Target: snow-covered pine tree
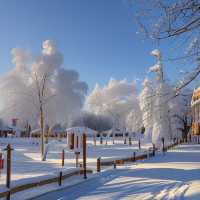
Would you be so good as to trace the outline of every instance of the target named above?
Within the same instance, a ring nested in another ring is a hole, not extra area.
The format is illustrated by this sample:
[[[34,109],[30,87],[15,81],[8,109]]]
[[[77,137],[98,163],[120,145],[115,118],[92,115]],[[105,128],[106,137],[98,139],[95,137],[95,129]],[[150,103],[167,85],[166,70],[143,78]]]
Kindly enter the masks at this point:
[[[145,138],[149,141],[151,141],[152,137],[153,119],[153,104],[154,92],[152,86],[152,84],[146,77],[143,83],[144,88],[143,89],[139,97],[139,100],[140,108],[142,112],[142,118],[143,124],[145,128],[145,134],[144,132]]]

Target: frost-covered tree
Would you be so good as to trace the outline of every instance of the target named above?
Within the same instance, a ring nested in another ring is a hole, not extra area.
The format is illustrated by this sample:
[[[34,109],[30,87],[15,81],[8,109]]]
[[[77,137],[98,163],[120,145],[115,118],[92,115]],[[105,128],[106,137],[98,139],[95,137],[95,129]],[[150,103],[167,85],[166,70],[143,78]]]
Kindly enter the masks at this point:
[[[190,112],[190,108],[189,103],[191,99],[191,95],[185,95],[182,93],[178,95],[176,94],[176,90],[174,90],[174,86],[169,84],[165,79],[164,76],[162,62],[162,56],[159,50],[155,50],[151,53],[157,57],[158,61],[154,66],[150,67],[150,71],[156,73],[157,80],[154,87],[154,91],[149,97],[153,100],[152,103],[152,139],[153,143],[159,144],[162,138],[168,141],[174,138],[181,138],[183,132],[186,128],[185,123],[185,118]],[[188,131],[188,127],[187,129],[186,131]]]
[[[82,107],[84,98],[87,91],[87,83],[79,81],[79,74],[73,70],[65,69],[62,67],[63,61],[63,56],[53,41],[48,40],[43,42],[42,51],[38,56],[34,57],[25,50],[16,48],[12,50],[14,68],[5,75],[0,76],[0,93],[2,98],[0,99],[1,107],[1,115],[4,120],[8,122],[13,118],[19,118],[19,121],[28,121],[35,128],[37,128],[39,120],[39,110],[38,106],[39,97],[43,96],[41,100],[44,104],[45,124],[53,125],[57,123],[64,123],[69,120],[72,116],[78,114]]]
[[[162,83],[158,83],[158,85],[155,92],[155,99],[153,111],[153,122],[152,139],[153,143],[157,143],[161,142],[161,139],[164,138],[165,140],[169,140],[172,138],[171,135],[172,134],[171,132],[170,115],[169,117],[170,111],[169,107],[168,103],[167,103],[170,97],[170,94],[168,94],[168,87],[164,82]]]
[[[170,106],[170,112],[171,122],[173,129],[173,137],[176,138],[187,138],[187,135],[190,129],[192,120],[191,111],[191,103],[192,91],[191,91],[188,89],[184,89],[180,94],[171,100],[169,104]]]
[[[145,128],[145,137],[147,140],[151,140],[152,138],[153,119],[153,111],[154,95],[154,91],[152,85],[152,83],[146,78],[143,83],[144,88],[143,89],[140,94],[139,98],[140,108],[142,112],[142,118],[143,124]]]
[[[86,108],[93,113],[106,115],[111,117],[113,121],[113,129],[119,129],[124,130],[124,127],[126,127],[126,120],[128,115],[133,108],[137,97],[136,94],[135,83],[133,83],[129,84],[126,80],[117,80],[111,79],[108,84],[108,85],[104,87],[100,87],[98,84],[92,92],[88,97],[86,101]]]
[[[170,140],[172,138],[171,134],[172,134],[171,130],[170,117],[170,112],[169,105],[168,103],[172,95],[169,86],[164,79],[162,61],[161,63],[162,56],[159,50],[152,50],[152,55],[156,56],[157,60],[157,62],[154,66],[150,67],[150,71],[156,73],[157,77],[155,92],[154,102],[153,109],[153,121],[152,138],[152,142],[158,144],[160,143],[162,138],[166,140]]]
[[[87,84],[83,82],[79,81],[79,74],[75,71],[62,68],[63,56],[57,48],[56,44],[50,40],[43,41],[42,52],[35,58],[24,50],[16,48],[12,50],[14,68],[5,75],[0,77],[0,93],[1,97],[0,101],[1,105],[1,117],[7,122],[14,118],[18,118],[20,122],[26,123],[27,121],[35,128],[40,127],[42,138],[41,145],[42,143],[42,158],[44,155],[44,128],[46,124],[53,126],[58,123],[63,123],[67,121],[75,115],[79,113],[82,107],[84,98],[87,91]]]
[[[142,112],[139,105],[139,101],[136,99],[135,99],[133,108],[132,109],[128,115],[126,119],[126,126],[129,132],[141,133],[141,130],[143,125],[142,116]]]

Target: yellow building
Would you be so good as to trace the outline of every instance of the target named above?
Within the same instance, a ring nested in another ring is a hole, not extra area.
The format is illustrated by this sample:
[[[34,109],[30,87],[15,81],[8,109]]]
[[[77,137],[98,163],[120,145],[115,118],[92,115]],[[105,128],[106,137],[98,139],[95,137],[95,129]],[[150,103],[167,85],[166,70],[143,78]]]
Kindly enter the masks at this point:
[[[200,135],[200,87],[198,87],[198,88],[194,90],[191,103],[192,111],[193,122],[192,125],[192,134],[195,135]]]

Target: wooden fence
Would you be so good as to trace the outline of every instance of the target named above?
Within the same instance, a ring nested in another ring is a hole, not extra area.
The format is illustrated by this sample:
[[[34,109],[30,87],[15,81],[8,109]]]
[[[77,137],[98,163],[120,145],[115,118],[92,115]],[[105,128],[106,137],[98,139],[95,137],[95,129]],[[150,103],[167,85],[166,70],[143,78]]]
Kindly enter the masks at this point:
[[[135,162],[139,160],[143,160],[148,158],[151,157],[155,156],[155,152],[159,150],[160,149],[154,148],[149,148],[148,151],[147,151],[142,154],[136,155],[136,152],[133,152],[133,156],[131,157],[121,158],[113,160],[108,160],[104,159],[104,160],[100,158],[97,159],[97,172],[100,172],[102,166],[114,166],[115,169],[116,167],[116,165],[122,165],[126,162]],[[174,147],[180,144],[184,143],[184,141],[182,140],[178,141],[177,141],[172,144],[168,145],[163,148],[164,151],[166,151],[173,148]]]
[[[85,170],[81,169],[77,169],[77,170],[70,173],[63,174],[61,173],[57,176],[40,180],[34,181],[30,183],[26,183],[22,184],[9,188],[2,192],[0,192],[0,198],[7,197],[5,198],[10,199],[10,195],[11,195],[18,192],[36,187],[37,187],[57,182],[60,186],[63,179],[64,180],[70,177],[77,175],[83,174]],[[114,166],[115,169],[116,165],[121,165],[125,163],[126,162],[135,162],[139,160],[143,160],[148,158],[151,157],[155,156],[155,152],[159,149],[153,148],[149,148],[148,151],[138,155],[136,155],[136,152],[134,152],[132,157],[120,158],[121,159],[111,160],[101,160],[99,157],[97,160],[97,172],[100,172],[102,166]],[[183,143],[183,141],[179,141],[178,142],[174,142],[174,143],[169,145],[164,148],[164,151],[166,151],[174,147],[179,144]],[[87,173],[93,173],[93,171],[89,169],[87,169]]]
[[[59,185],[60,181],[61,181],[73,176],[78,175],[79,175],[83,174],[84,170],[82,169],[74,171],[73,172],[64,174],[61,177],[60,174],[56,177],[49,178],[37,181],[36,181],[29,183],[21,184],[6,190],[6,191],[0,193],[0,198],[5,197],[8,199],[11,197],[8,197],[12,194],[25,190],[32,188],[41,186],[57,182]],[[93,173],[93,171],[89,169],[87,169],[87,173]]]

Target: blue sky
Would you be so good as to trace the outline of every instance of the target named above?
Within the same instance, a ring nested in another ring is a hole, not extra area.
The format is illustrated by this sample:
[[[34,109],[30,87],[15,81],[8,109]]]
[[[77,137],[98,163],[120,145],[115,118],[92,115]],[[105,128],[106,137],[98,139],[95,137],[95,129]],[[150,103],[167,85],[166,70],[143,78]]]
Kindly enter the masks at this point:
[[[90,90],[94,87],[95,83],[105,84],[112,77],[118,79],[127,78],[130,82],[134,79],[143,79],[146,75],[148,67],[154,64],[155,60],[149,53],[154,48],[160,48],[167,53],[169,49],[167,43],[160,47],[149,40],[143,40],[141,36],[136,34],[137,28],[128,4],[128,0],[0,0],[0,74],[6,73],[12,66],[11,61],[10,50],[14,47],[19,47],[27,49],[36,54],[40,52],[42,41],[49,39],[55,40],[58,44],[59,48],[64,55],[64,67],[77,70],[80,74],[80,78],[88,83]],[[177,68],[170,63],[166,63],[169,77],[174,80],[178,80]]]

